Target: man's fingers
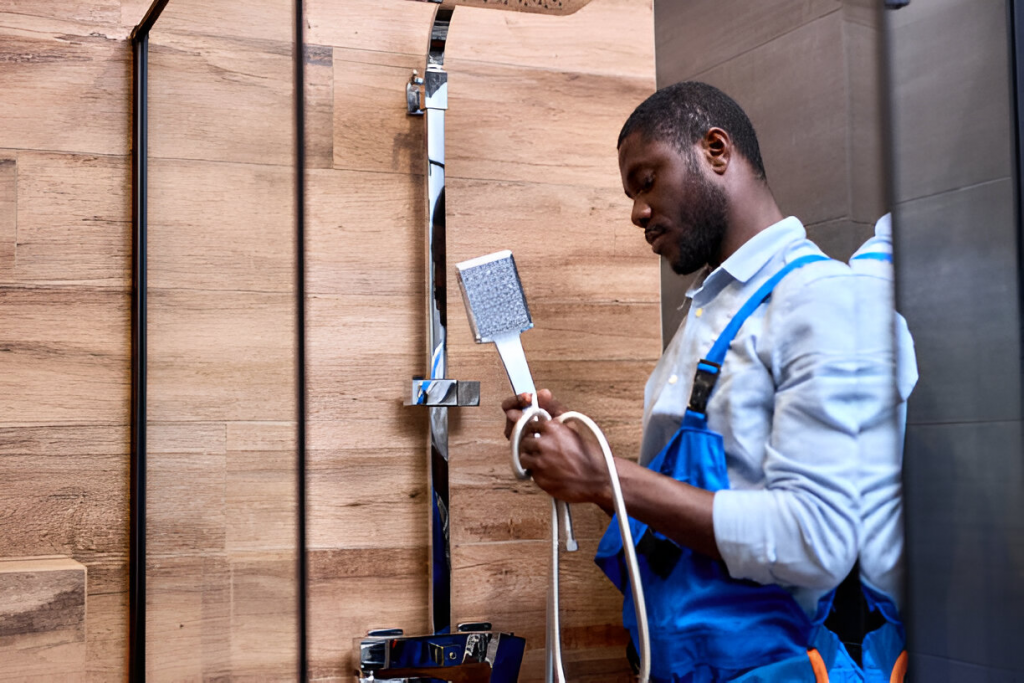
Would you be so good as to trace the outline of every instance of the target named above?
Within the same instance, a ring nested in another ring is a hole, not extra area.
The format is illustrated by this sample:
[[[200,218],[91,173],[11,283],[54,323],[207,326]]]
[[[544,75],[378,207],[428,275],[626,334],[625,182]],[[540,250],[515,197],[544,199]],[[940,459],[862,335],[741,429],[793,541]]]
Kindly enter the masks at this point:
[[[519,395],[510,397],[504,400],[501,406],[506,415],[506,423],[504,431],[505,438],[509,439],[515,424],[520,419],[523,409],[530,405],[532,401],[532,396],[528,393],[524,393]]]
[[[555,417],[567,411],[561,403],[554,399],[551,391],[547,389],[542,389],[537,392],[538,405]]]
[[[507,411],[518,408],[521,409],[530,405],[532,401],[532,395],[525,392],[521,394],[507,398],[502,403],[502,410]]]

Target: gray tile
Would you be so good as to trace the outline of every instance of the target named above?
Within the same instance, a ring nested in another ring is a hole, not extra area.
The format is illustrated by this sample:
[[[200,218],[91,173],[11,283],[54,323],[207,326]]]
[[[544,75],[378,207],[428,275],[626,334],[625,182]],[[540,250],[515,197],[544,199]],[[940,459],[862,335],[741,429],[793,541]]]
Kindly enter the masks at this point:
[[[908,680],[912,683],[1018,683],[1024,679],[1019,674],[1015,672],[984,667],[947,659],[916,654],[911,651],[908,672]]]
[[[770,185],[784,214],[796,215],[808,224],[849,216],[850,209],[847,90],[841,13],[834,12],[699,75],[699,79],[722,89],[742,106],[752,121],[757,132]]]
[[[654,0],[656,54],[658,87],[684,80],[770,41],[841,7],[841,0],[760,0],[754,4],[747,0]]]
[[[900,11],[886,13],[890,51],[890,73],[892,93],[897,202],[1009,176],[1012,162],[1006,9],[1004,0],[929,0],[914,2]]]
[[[908,603],[906,613],[911,648],[915,653],[1001,669],[1024,671],[1024,564],[1024,458],[1021,454],[1021,424],[1017,422],[916,426],[908,427],[904,473],[908,553]],[[917,677],[922,681],[943,680]]]
[[[848,81],[850,205],[850,216],[854,221],[872,223],[887,211],[888,163],[883,151],[884,135],[882,64],[883,33],[879,28],[853,20],[845,20],[843,25]],[[870,17],[874,14],[864,8],[857,8]],[[880,3],[873,3],[877,9]]]
[[[844,219],[839,219],[832,221],[806,226],[808,237],[820,247],[829,257],[846,262],[863,243],[874,235],[874,223],[859,223]]]
[[[897,306],[907,319],[914,339],[921,378],[909,403],[910,422],[933,422],[1019,419],[1021,413],[1020,350],[1016,232],[1011,181],[997,181],[896,206],[894,231],[897,266]]]

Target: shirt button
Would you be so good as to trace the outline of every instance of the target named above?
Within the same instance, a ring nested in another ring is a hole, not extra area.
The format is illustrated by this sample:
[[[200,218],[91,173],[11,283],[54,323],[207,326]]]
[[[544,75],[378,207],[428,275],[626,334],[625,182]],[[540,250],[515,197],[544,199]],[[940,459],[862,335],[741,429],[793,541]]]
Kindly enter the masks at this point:
[[[678,380],[678,376],[674,374],[669,377],[668,382],[670,384],[674,385]]]
[[[703,312],[703,308],[697,308],[695,312],[695,316],[699,318],[700,317],[701,317]]]

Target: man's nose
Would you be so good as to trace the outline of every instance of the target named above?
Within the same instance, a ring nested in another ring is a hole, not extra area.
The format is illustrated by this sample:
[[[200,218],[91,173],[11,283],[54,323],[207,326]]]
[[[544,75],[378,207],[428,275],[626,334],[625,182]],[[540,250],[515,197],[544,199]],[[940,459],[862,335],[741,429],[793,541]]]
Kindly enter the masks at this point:
[[[631,217],[633,224],[645,229],[651,218],[651,208],[647,203],[637,198],[634,202]]]

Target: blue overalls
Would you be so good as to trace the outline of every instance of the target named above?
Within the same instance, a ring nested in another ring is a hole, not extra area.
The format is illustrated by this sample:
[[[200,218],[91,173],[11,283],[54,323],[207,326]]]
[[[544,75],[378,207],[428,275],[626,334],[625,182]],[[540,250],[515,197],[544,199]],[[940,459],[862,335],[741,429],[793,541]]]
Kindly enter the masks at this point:
[[[835,646],[822,652],[833,660],[824,664],[841,664],[850,659],[836,637],[822,626],[831,606],[833,592],[822,598],[812,620],[784,588],[731,578],[725,564],[679,545],[632,517],[629,521],[636,548],[646,600],[651,643],[651,680],[655,683],[716,683],[730,681],[767,664],[802,658],[800,677],[748,679],[752,681],[816,681],[808,651],[818,641]],[[775,286],[791,271],[827,257],[812,254],[792,261],[768,280],[737,312],[705,358],[698,363],[690,400],[680,428],[648,467],[677,480],[712,492],[730,488],[722,436],[708,428],[706,407],[730,345],[744,322],[771,294]],[[617,519],[613,518],[599,545],[595,561],[624,595],[623,621],[635,644],[639,639]]]
[[[866,683],[890,683],[890,681],[902,681],[906,665],[906,658],[903,654],[905,647],[905,627],[900,618],[898,609],[890,598],[862,583],[861,588],[870,610],[879,612],[885,621],[883,626],[865,635],[862,647],[862,661],[864,674]],[[874,260],[892,263],[892,255],[884,251],[868,251],[852,256],[851,263],[855,260]],[[893,677],[893,670],[897,669],[897,675]]]

